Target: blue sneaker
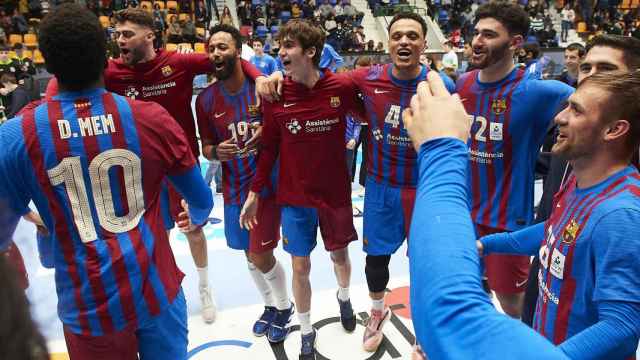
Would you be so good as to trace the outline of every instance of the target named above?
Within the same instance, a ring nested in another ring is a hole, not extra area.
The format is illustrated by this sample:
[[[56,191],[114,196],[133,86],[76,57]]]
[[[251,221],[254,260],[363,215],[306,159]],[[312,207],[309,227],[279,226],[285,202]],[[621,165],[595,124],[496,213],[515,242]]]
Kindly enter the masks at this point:
[[[292,302],[290,308],[285,310],[276,310],[276,314],[274,319],[271,323],[268,330],[267,335],[268,341],[272,343],[277,343],[281,342],[285,340],[290,331],[290,327],[288,325],[294,312],[295,307]]]
[[[340,317],[341,323],[344,329],[349,333],[354,331],[356,326],[356,318],[350,300],[342,301],[338,298],[337,299],[339,303],[340,311]]]
[[[277,308],[269,306],[265,306],[264,311],[260,318],[255,322],[253,328],[253,332],[255,336],[260,337],[266,335],[272,323],[276,317],[277,313]]]
[[[301,351],[299,356],[299,360],[316,360],[315,351],[315,347],[317,336],[317,332],[314,327],[313,330],[310,334],[302,335],[301,347]]]

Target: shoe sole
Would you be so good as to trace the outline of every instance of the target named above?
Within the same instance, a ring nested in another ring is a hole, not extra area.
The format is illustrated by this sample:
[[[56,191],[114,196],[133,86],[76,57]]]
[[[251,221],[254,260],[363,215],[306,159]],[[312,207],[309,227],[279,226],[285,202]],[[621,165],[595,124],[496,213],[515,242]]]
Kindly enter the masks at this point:
[[[384,335],[382,331],[383,328],[386,323],[389,319],[391,315],[391,312],[389,308],[382,321],[379,326],[379,330],[381,335],[379,340],[376,340],[377,343],[374,347],[370,345],[368,347],[367,341],[363,342],[363,349],[367,352],[373,352],[377,351],[377,350],[384,339]]]

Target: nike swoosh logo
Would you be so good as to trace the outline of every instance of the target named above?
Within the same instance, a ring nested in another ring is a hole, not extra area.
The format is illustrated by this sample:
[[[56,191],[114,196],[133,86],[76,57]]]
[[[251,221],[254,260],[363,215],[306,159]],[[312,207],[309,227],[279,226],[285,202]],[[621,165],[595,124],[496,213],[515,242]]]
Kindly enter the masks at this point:
[[[296,103],[286,103],[282,106],[284,106],[284,108],[286,108],[296,105]]]
[[[273,240],[266,242],[261,242],[261,245],[264,246],[270,244]]]
[[[523,286],[523,285],[527,283],[527,280],[525,280],[521,282],[517,282],[516,280],[516,287],[519,288]]]
[[[390,92],[388,91],[376,89],[374,89],[374,93],[377,94],[382,94]]]
[[[214,114],[215,118],[218,118],[226,114],[226,112],[222,112],[224,113],[216,113]]]

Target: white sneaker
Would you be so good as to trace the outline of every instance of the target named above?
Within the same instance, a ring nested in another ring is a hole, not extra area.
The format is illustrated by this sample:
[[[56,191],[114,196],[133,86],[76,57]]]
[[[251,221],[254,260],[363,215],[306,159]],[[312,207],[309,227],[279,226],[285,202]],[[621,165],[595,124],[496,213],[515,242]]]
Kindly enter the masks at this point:
[[[199,289],[202,308],[202,317],[206,324],[210,324],[214,322],[216,317],[217,312],[216,305],[211,294],[209,286],[200,286]]]

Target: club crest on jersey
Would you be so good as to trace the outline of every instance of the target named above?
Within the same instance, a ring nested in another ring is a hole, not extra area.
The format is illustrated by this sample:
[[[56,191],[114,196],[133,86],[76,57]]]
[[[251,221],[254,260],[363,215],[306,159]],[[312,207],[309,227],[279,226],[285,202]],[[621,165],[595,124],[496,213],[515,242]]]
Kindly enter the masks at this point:
[[[166,77],[170,76],[173,72],[173,70],[170,65],[165,65],[161,70],[163,75]]]
[[[140,93],[136,90],[135,86],[129,86],[125,91],[125,96],[128,97],[132,99],[136,99],[136,98],[139,94]]]
[[[297,119],[293,119],[288,123],[286,125],[287,129],[293,134],[297,134],[302,128],[299,123]]]
[[[491,107],[492,111],[495,115],[499,115],[503,114],[506,110],[507,109],[506,100],[504,99],[494,99]]]
[[[564,230],[562,236],[562,242],[566,244],[570,244],[574,242],[578,231],[579,231],[579,227],[578,223],[574,220],[572,219],[567,225]]]
[[[338,108],[341,104],[340,98],[336,96],[337,97],[331,97],[330,102],[330,106],[333,108]]]
[[[248,105],[248,112],[251,118],[252,117],[256,117],[259,113],[258,107],[255,105]]]

